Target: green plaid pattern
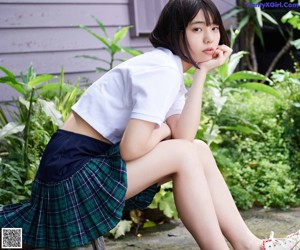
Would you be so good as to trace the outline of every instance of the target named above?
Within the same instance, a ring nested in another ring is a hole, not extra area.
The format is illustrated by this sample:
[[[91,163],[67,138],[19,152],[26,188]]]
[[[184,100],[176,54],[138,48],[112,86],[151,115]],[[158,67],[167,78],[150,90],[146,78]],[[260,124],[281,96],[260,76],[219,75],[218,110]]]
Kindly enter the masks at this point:
[[[95,157],[69,178],[56,183],[43,182],[37,179],[33,183],[31,199],[27,202],[4,206],[2,211],[0,211],[0,228],[23,228],[23,243],[37,247],[52,249],[68,249],[88,244],[93,240],[105,234],[115,227],[122,217],[122,213],[125,206],[125,197],[127,186],[126,163],[121,159],[118,146],[114,146],[103,155]],[[141,193],[126,201],[126,209],[142,208],[146,208],[151,202],[158,189],[156,184]]]
[[[127,200],[126,199],[124,210],[129,210],[138,209],[142,210],[148,207],[151,203],[156,193],[160,191],[160,186],[159,186],[156,184],[154,184],[142,192],[131,198]]]

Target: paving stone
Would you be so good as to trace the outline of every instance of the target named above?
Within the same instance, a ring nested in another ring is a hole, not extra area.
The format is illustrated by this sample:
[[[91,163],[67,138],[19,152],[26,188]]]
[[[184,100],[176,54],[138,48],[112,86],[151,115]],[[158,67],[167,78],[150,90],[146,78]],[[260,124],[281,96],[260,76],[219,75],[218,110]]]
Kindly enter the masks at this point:
[[[140,230],[141,237],[138,237],[131,234],[127,234],[126,237],[120,238],[115,240],[110,238],[105,238],[106,250],[182,250],[186,249],[191,250],[199,250],[199,249],[195,241],[180,221],[171,221],[171,222],[151,228]],[[283,237],[300,229],[300,207],[297,208],[293,208],[287,211],[273,209],[267,210],[257,208],[242,212],[241,213],[246,223],[253,233],[261,238],[268,238],[271,230],[275,232],[275,237]],[[88,250],[92,250],[92,246],[86,249]]]

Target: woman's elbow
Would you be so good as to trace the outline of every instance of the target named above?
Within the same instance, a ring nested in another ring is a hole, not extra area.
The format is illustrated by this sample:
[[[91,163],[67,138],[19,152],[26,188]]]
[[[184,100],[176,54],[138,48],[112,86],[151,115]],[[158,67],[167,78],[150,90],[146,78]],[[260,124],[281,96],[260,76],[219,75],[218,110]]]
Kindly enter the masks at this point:
[[[172,133],[172,139],[179,139],[188,141],[193,142],[195,138],[195,135],[194,134],[184,133]]]
[[[141,150],[138,147],[134,146],[124,145],[121,141],[120,146],[120,154],[122,159],[126,162],[128,162],[136,159],[142,156]]]

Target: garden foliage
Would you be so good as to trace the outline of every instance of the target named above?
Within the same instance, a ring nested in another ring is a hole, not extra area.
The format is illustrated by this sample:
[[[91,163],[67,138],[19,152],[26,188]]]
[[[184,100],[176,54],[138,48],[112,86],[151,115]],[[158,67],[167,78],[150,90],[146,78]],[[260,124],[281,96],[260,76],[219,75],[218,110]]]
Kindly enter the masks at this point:
[[[5,204],[19,202],[29,198],[30,195],[31,185],[36,173],[42,153],[51,136],[63,122],[70,112],[72,106],[83,91],[77,84],[64,83],[64,74],[63,69],[58,83],[55,76],[46,74],[38,76],[35,74],[34,70],[31,66],[25,75],[21,74],[20,80],[11,72],[4,67],[0,67],[5,76],[0,78],[0,82],[8,85],[15,89],[19,94],[19,98],[13,102],[0,107],[0,204]]]
[[[273,72],[270,78],[251,71],[236,71],[240,60],[247,52],[242,51],[231,55],[229,61],[214,71],[210,72],[206,80],[201,121],[196,137],[209,145],[223,174],[237,205],[241,209],[247,209],[254,206],[275,207],[286,209],[291,206],[300,204],[300,187],[299,183],[300,171],[300,67],[295,63],[295,72],[280,70]],[[0,204],[7,204],[22,201],[29,198],[32,182],[36,173],[42,153],[51,136],[63,122],[71,111],[71,107],[85,90],[78,87],[77,83],[65,83],[63,69],[59,78],[52,75],[36,75],[31,66],[27,73],[19,78],[4,67],[0,67],[1,74],[0,83],[5,84],[15,89],[20,97],[12,103],[4,105],[0,108]],[[172,191],[172,183],[164,184],[149,208],[159,208],[168,218],[178,218],[174,203],[174,199]],[[129,28],[118,30],[113,40],[109,39],[102,24],[97,20],[99,26],[105,35],[104,39],[84,26],[80,26],[97,38],[109,48],[113,54],[120,51],[113,44],[117,44],[126,34]],[[125,221],[123,225],[119,225],[115,234],[121,235],[130,228],[131,223]],[[191,84],[193,76],[193,69],[185,74],[185,81],[187,88]],[[232,45],[236,34],[232,32]],[[113,63],[106,61],[110,68]]]

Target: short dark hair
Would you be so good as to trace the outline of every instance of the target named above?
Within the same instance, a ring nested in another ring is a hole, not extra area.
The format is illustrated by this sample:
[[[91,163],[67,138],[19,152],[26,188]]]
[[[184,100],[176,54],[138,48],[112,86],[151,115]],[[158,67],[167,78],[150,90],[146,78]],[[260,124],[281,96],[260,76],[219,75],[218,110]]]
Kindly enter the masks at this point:
[[[165,7],[163,9],[156,25],[149,38],[150,41],[154,47],[163,47],[171,50],[173,54],[178,55],[181,59],[190,63],[197,67],[198,67],[196,63],[192,58],[189,52],[186,37],[186,28],[198,13],[201,10],[203,10],[205,19],[207,25],[210,25],[211,23],[219,25],[220,35],[220,40],[219,44],[229,45],[230,44],[228,36],[223,24],[220,13],[214,3],[210,0],[169,0]]]

